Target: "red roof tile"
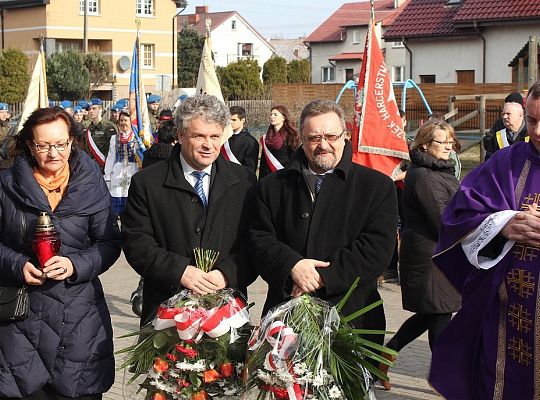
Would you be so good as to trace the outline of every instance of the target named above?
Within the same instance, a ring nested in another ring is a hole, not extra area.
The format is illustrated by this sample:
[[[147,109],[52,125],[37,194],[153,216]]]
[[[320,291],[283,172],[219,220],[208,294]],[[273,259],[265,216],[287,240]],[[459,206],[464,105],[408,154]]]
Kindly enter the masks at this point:
[[[342,41],[342,27],[368,25],[370,17],[370,1],[359,1],[352,3],[345,3],[312,32],[312,33],[305,38],[304,42],[331,42]],[[397,14],[403,10],[408,1],[403,4],[397,9],[394,8],[394,0],[375,0],[374,5],[376,22],[382,21],[384,27],[392,22]]]
[[[350,60],[362,60],[363,58],[363,53],[361,52],[359,53],[341,53],[336,55],[332,57],[330,57],[327,59],[331,61]]]
[[[385,39],[391,39],[434,36],[461,35],[471,33],[472,28],[464,29],[468,24],[471,28],[473,20],[480,23],[490,21],[536,19],[540,18],[540,0],[464,0],[454,5],[449,5],[447,0],[411,0],[407,6],[398,16],[384,34]]]
[[[424,36],[439,36],[451,34],[456,32],[451,19],[460,7],[450,7],[446,5],[448,0],[412,0],[395,20],[391,26],[384,32],[384,39],[393,38]]]
[[[540,0],[465,0],[453,19],[454,22],[460,22],[471,21],[484,22],[489,20],[522,19],[536,18],[540,17]]]
[[[182,30],[185,23],[194,28],[203,36],[206,36],[206,27],[204,15],[208,16],[211,20],[211,30],[215,29],[230,17],[236,13],[233,11],[226,11],[224,12],[215,12],[204,14],[190,14],[182,15],[178,16],[177,23],[177,29],[179,32]]]

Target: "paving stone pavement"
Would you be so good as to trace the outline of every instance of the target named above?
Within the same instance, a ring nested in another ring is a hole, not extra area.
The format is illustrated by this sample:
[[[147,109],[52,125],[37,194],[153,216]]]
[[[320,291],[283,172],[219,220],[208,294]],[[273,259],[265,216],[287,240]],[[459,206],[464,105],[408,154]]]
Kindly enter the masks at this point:
[[[430,388],[425,379],[428,373],[431,353],[427,342],[427,334],[424,335],[402,350],[398,358],[396,367],[391,369],[389,374],[393,387],[391,391],[384,391],[380,386],[376,387],[376,396],[378,400],[392,400],[443,399]],[[135,342],[133,338],[119,338],[124,334],[136,331],[138,327],[139,319],[132,313],[129,298],[131,293],[137,285],[139,277],[129,266],[122,255],[112,268],[100,277],[103,285],[113,324],[115,351],[124,348]],[[380,289],[381,296],[383,297],[387,320],[387,330],[396,331],[402,323],[411,313],[401,310],[401,293],[399,285],[386,283]],[[130,377],[125,375],[124,371],[117,371],[114,385],[104,396],[105,400],[141,399],[143,397],[135,395],[136,385],[124,385]],[[249,310],[254,324],[258,323],[266,293],[266,283],[259,279],[249,288],[249,300],[255,302],[255,306]],[[117,356],[117,367],[121,362],[121,356]]]

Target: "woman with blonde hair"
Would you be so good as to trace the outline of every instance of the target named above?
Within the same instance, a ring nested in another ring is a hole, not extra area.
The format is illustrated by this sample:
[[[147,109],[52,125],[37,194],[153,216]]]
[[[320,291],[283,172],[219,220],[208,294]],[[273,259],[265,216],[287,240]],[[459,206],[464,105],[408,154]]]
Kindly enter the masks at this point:
[[[441,216],[446,206],[459,187],[459,183],[455,176],[454,162],[450,157],[452,150],[459,151],[460,146],[453,128],[446,122],[439,120],[432,120],[421,127],[411,146],[410,154],[412,164],[407,173],[402,198],[402,232],[399,259],[403,309],[416,313],[405,321],[398,331],[386,345],[397,352],[427,331],[431,349],[437,336],[451,320],[452,313],[460,308],[460,295],[435,266],[431,259],[437,242]],[[384,388],[389,391],[391,386],[389,381],[382,381]],[[381,364],[380,368],[385,374],[388,370],[388,366]],[[389,359],[394,358],[387,354],[382,354]]]

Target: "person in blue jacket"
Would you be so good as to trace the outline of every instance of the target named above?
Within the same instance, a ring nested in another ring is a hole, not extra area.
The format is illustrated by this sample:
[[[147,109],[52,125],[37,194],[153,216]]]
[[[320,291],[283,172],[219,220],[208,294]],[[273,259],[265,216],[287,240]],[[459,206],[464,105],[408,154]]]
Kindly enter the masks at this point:
[[[0,398],[47,399],[74,398],[88,400],[99,399],[113,384],[115,371],[111,320],[99,278],[116,260],[120,253],[120,241],[116,218],[111,211],[109,192],[96,163],[77,147],[77,130],[71,117],[59,107],[37,109],[32,113],[15,139],[13,166],[0,174],[0,280],[3,284],[26,285],[29,292],[30,311],[26,319],[13,322],[0,322]],[[40,266],[32,249],[37,219],[43,211],[50,216],[61,241],[59,253]]]

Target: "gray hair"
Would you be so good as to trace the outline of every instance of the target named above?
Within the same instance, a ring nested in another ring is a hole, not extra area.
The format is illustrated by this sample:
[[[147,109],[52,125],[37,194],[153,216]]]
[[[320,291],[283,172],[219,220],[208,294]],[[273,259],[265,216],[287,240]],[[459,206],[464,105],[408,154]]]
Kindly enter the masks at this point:
[[[343,130],[346,130],[346,126],[344,116],[344,112],[342,108],[338,105],[332,101],[319,99],[310,102],[306,105],[302,111],[300,118],[300,130],[301,134],[303,131],[305,119],[312,116],[316,116],[333,112],[339,117]]]
[[[219,125],[224,129],[230,122],[230,112],[223,102],[213,95],[201,94],[191,96],[181,103],[175,114],[175,123],[178,129],[183,134],[189,126],[193,118],[200,118],[207,122],[217,123]]]

